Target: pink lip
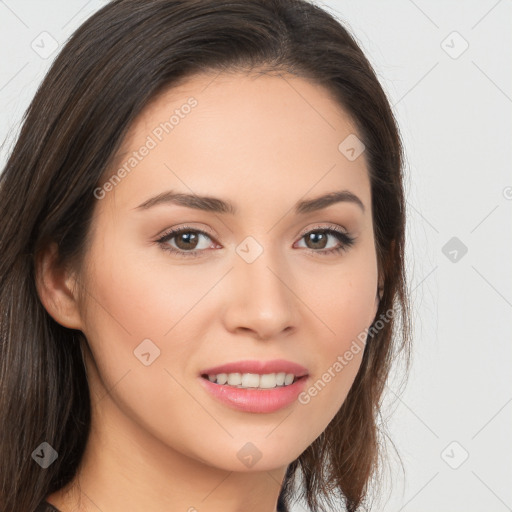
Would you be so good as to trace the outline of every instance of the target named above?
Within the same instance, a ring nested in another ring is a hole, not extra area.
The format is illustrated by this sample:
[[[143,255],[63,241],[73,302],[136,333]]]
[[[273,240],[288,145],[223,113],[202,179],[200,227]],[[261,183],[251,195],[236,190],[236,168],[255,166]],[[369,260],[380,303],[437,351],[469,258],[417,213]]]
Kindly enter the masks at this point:
[[[297,377],[308,375],[308,371],[306,368],[299,364],[280,359],[270,361],[246,360],[229,363],[214,367],[209,368],[201,371],[199,375],[217,375],[221,373],[252,373],[256,374],[289,373],[293,374]]]
[[[245,412],[258,413],[271,413],[289,405],[296,401],[299,395],[304,389],[309,378],[305,376],[297,380],[292,385],[266,389],[247,389],[214,383],[202,377],[199,378],[202,386],[213,396],[222,403],[231,408]]]

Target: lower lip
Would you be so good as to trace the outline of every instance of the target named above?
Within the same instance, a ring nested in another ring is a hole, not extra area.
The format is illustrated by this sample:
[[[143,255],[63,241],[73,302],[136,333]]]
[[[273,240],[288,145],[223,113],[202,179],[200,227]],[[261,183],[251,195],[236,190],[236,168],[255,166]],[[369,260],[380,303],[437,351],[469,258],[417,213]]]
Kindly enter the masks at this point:
[[[303,390],[306,384],[307,376],[303,376],[291,385],[267,389],[247,389],[217,384],[210,381],[206,378],[200,377],[201,382],[205,389],[221,402],[228,406],[241,411],[255,413],[271,413],[288,406],[294,402]]]

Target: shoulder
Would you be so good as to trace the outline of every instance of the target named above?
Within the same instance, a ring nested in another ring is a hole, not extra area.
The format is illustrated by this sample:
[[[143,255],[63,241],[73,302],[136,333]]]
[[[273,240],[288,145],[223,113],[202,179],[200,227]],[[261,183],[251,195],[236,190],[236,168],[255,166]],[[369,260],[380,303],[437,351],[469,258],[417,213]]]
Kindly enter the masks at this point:
[[[59,510],[49,503],[45,501],[42,501],[38,506],[34,512],[60,512]]]

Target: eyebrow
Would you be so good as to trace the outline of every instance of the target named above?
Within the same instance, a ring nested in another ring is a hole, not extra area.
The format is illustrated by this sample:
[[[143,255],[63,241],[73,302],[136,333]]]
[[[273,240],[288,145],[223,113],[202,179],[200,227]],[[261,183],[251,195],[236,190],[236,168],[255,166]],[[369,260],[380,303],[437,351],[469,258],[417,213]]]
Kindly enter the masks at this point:
[[[147,210],[157,205],[166,204],[173,204],[190,208],[222,214],[236,215],[238,212],[236,206],[228,201],[209,196],[201,196],[181,193],[170,190],[157,195],[145,201],[133,209],[142,210]],[[312,199],[298,201],[294,207],[296,214],[304,214],[309,213],[323,209],[340,202],[348,202],[358,205],[364,213],[366,208],[360,198],[348,190],[342,190],[325,194]]]

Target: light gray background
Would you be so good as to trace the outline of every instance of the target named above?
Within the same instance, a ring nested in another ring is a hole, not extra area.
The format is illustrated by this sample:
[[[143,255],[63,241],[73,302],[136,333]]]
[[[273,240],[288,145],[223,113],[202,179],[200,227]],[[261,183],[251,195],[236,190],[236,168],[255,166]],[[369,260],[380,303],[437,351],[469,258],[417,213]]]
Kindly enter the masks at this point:
[[[512,40],[510,0],[454,1],[398,0],[330,1],[316,2],[334,14],[353,32],[374,66],[395,110],[407,152],[408,260],[409,286],[413,300],[414,358],[408,385],[400,395],[396,377],[388,389],[388,430],[405,467],[405,479],[396,455],[390,446],[391,468],[382,497],[374,510],[429,512],[436,511],[487,512],[512,510],[512,403],[511,341],[512,275],[511,269],[512,197],[511,148],[512,116]],[[56,53],[41,57],[30,45],[39,45],[39,53],[52,49],[47,38],[43,48],[41,33],[46,31],[61,45],[84,20],[107,2],[96,0],[0,0],[0,141],[7,140],[0,154],[1,168],[16,136],[22,116]],[[294,512],[304,510],[298,504]]]

